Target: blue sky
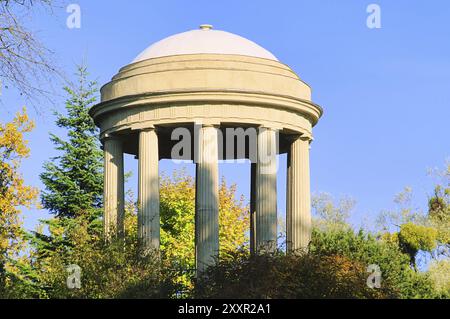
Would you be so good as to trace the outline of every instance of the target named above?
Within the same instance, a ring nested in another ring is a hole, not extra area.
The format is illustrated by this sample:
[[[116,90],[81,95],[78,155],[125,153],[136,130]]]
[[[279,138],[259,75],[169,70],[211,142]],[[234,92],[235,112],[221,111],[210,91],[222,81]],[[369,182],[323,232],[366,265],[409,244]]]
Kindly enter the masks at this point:
[[[365,220],[370,224],[381,210],[393,208],[393,196],[409,185],[415,190],[415,205],[425,208],[427,195],[431,193],[434,180],[427,176],[427,168],[443,166],[450,153],[450,23],[450,2],[437,0],[432,2],[399,0],[395,1],[334,1],[330,0],[288,1],[130,1],[126,2],[74,0],[81,8],[81,29],[67,29],[65,6],[55,9],[52,16],[41,10],[35,13],[32,24],[45,44],[54,52],[54,60],[68,76],[83,59],[87,62],[91,74],[101,85],[109,81],[114,74],[152,43],[173,34],[196,28],[201,24],[208,23],[218,29],[235,33],[250,39],[263,46],[296,71],[313,89],[313,100],[324,107],[324,115],[314,130],[315,139],[311,151],[311,183],[313,192],[327,192],[337,197],[347,194],[358,201],[352,220],[356,226]],[[39,175],[43,162],[56,154],[48,138],[48,132],[61,132],[54,127],[53,105],[41,104],[42,115],[31,113],[36,121],[37,128],[29,137],[32,156],[24,162],[22,171],[27,183],[40,187]],[[238,192],[249,195],[249,165],[220,165],[220,174],[226,176],[228,181],[238,183]],[[12,113],[26,103],[13,89],[2,89],[1,122],[11,118]],[[366,8],[371,2],[380,5],[382,29],[368,29]],[[284,213],[285,159],[283,155],[280,159],[279,190],[279,210]],[[45,210],[25,210],[25,226],[32,229],[38,219],[47,217]],[[127,159],[127,170],[136,170],[137,164],[131,157]],[[168,171],[177,166],[165,161],[161,165],[161,170]],[[63,102],[55,104],[58,110],[63,110]],[[187,170],[193,173],[193,164]],[[133,177],[130,185],[136,184]]]

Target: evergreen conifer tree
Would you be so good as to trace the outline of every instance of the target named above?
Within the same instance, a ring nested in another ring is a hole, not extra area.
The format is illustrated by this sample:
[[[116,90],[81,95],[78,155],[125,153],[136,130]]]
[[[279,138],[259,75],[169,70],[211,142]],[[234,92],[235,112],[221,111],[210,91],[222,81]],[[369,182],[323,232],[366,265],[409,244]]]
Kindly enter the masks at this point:
[[[34,248],[34,257],[41,261],[54,255],[69,256],[77,240],[78,230],[85,229],[83,225],[87,225],[87,238],[98,238],[101,234],[102,193],[103,189],[103,156],[100,147],[96,127],[88,112],[91,106],[95,103],[98,90],[96,83],[88,80],[88,73],[85,66],[78,66],[77,71],[77,83],[63,88],[68,95],[65,106],[66,112],[63,114],[55,111],[56,125],[67,132],[67,138],[54,134],[50,134],[50,139],[60,153],[44,164],[44,171],[40,176],[45,188],[41,193],[42,206],[55,216],[53,218],[40,221],[40,228],[27,236]],[[43,227],[47,228],[47,233]]]
[[[95,82],[88,81],[88,74],[85,66],[79,66],[77,74],[78,83],[72,87],[65,87],[68,97],[66,104],[66,114],[56,113],[57,118],[56,122],[57,126],[67,130],[67,139],[63,139],[55,134],[50,135],[51,140],[60,154],[44,164],[44,171],[40,176],[45,188],[41,195],[42,206],[57,217],[66,218],[86,217],[90,222],[96,219],[101,215],[103,182],[102,165],[102,154],[99,143],[96,126],[87,112],[96,100],[97,86]]]

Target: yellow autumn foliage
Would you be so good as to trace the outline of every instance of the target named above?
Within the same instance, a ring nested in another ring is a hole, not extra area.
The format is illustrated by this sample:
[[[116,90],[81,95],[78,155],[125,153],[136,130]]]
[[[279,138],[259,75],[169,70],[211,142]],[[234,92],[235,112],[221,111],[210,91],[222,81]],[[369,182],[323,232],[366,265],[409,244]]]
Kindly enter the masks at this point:
[[[29,207],[35,204],[38,192],[36,188],[26,185],[19,171],[21,160],[29,156],[30,151],[23,134],[30,132],[34,127],[34,123],[29,118],[24,107],[22,111],[17,113],[12,121],[7,123],[0,123],[0,266],[7,267],[6,263],[6,259],[17,253],[20,249],[22,243],[21,238],[21,232],[22,222],[20,216],[21,211],[19,207]]]

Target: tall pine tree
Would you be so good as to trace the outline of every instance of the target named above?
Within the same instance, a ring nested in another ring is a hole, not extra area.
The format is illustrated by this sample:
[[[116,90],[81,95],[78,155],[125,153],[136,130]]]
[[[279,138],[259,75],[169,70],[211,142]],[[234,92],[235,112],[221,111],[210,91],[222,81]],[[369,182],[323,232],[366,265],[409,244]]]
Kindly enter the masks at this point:
[[[97,219],[101,213],[102,201],[103,179],[102,169],[103,165],[102,157],[103,155],[99,144],[97,128],[88,113],[89,108],[95,103],[98,90],[95,82],[89,81],[86,67],[79,65],[77,74],[78,84],[64,88],[68,95],[66,103],[66,114],[57,113],[56,126],[67,130],[67,138],[63,139],[52,133],[50,139],[61,154],[53,158],[44,164],[44,171],[40,176],[45,188],[41,195],[42,206],[59,218],[70,218],[85,217],[89,222]]]

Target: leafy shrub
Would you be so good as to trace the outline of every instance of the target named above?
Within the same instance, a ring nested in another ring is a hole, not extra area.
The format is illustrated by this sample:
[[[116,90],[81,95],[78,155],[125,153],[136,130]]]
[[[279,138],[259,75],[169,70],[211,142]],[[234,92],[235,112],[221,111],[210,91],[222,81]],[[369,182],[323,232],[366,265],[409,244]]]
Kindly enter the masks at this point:
[[[315,253],[309,253],[285,254],[279,251],[273,254],[252,256],[242,251],[229,254],[215,265],[209,268],[197,282],[195,292],[196,298],[283,298],[287,299],[298,298],[386,298],[395,296],[393,289],[386,284],[380,289],[369,288],[366,283],[368,275],[364,264],[352,260],[346,257],[335,255],[322,256]]]
[[[208,269],[204,275],[197,283],[194,294],[198,298],[283,298],[287,299],[308,298],[385,298],[393,296],[393,291],[386,285],[381,289],[371,289],[366,284],[368,276],[365,265],[345,257],[336,255],[322,256],[314,253],[292,254],[286,255],[280,252],[268,255],[251,256],[244,252],[229,253],[227,257]]]
[[[143,256],[133,242],[117,240],[109,244],[101,242],[76,248],[67,258],[51,258],[46,265],[42,265],[42,272],[43,286],[47,288],[48,298],[170,298],[177,290],[171,279],[175,275],[170,273],[171,267],[161,262],[158,256],[153,253]],[[69,289],[66,282],[68,275],[67,266],[74,264],[81,268],[81,289]]]
[[[445,296],[436,291],[429,274],[416,272],[410,267],[409,256],[401,251],[397,244],[383,241],[361,231],[357,233],[351,230],[337,230],[322,232],[316,229],[313,233],[309,253],[301,252],[286,255],[280,251],[271,255],[251,256],[245,251],[232,252],[225,256],[215,265],[210,267],[197,282],[194,293],[197,298],[433,298]],[[382,280],[380,288],[368,288],[367,281],[370,274],[367,270],[368,266],[373,264],[378,265],[381,271]]]
[[[382,286],[387,285],[394,289],[395,297],[402,298],[432,298],[436,297],[431,280],[426,273],[420,273],[413,270],[410,265],[410,259],[408,255],[402,252],[398,245],[395,242],[378,239],[374,236],[360,231],[356,233],[353,230],[321,232],[314,229],[310,246],[311,252],[323,256],[330,256],[337,255],[348,258],[353,261],[362,263],[367,267],[368,265],[375,264],[379,266],[382,274]]]
[[[450,299],[450,261],[447,259],[442,259],[444,260],[433,261],[430,266],[428,271],[431,279],[434,285],[436,291],[439,297]]]

